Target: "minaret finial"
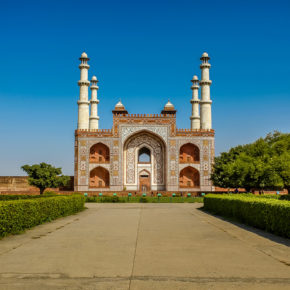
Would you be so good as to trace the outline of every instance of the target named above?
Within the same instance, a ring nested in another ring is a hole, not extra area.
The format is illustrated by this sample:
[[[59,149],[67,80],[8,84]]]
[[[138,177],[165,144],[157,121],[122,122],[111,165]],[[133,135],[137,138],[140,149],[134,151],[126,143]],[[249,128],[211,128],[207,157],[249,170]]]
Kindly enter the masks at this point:
[[[79,66],[80,72],[80,79],[78,82],[80,89],[78,104],[78,129],[89,129],[89,104],[90,104],[88,100],[88,88],[90,84],[88,80],[88,70],[90,67],[87,62],[89,61],[89,59],[87,55],[84,51],[81,55],[80,59],[81,63]]]
[[[199,87],[198,82],[198,78],[195,74],[191,80],[192,84],[191,88],[192,90],[192,98],[190,102],[191,102],[192,106],[192,114],[190,118],[191,122],[191,129],[200,129],[200,121],[199,108],[199,104],[200,102],[198,98],[198,93]]]
[[[91,102],[90,100],[91,106],[90,124],[89,122],[90,131],[92,128],[93,130],[98,129],[99,129],[99,124],[98,107],[99,101],[97,98],[97,92],[99,88],[97,85],[98,81],[96,77],[97,76],[93,76],[91,80]]]
[[[212,82],[209,78],[209,70],[211,66],[208,62],[210,58],[206,52],[205,51],[200,59],[202,62],[200,66],[201,70],[201,79],[199,82],[201,89],[200,111],[201,128],[204,129],[212,129],[212,122],[211,105],[212,103],[210,95],[210,86]]]

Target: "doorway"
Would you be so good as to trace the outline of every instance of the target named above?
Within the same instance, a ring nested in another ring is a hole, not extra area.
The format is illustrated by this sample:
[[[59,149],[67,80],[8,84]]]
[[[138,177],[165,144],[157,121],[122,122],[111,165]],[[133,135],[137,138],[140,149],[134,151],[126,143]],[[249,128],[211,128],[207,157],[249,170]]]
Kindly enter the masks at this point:
[[[150,173],[144,170],[141,173],[140,171],[139,180],[139,190],[140,192],[145,193],[149,192],[151,190]]]

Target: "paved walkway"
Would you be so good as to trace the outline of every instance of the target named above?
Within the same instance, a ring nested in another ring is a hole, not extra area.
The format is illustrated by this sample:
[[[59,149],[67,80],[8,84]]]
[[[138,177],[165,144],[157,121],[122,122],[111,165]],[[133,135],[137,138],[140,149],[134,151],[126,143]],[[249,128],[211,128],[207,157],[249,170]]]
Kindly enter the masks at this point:
[[[86,204],[89,209],[81,213],[39,226],[21,235],[8,237],[0,241],[0,289],[141,289],[264,289],[290,289],[290,241],[267,234],[265,238],[262,231],[251,232],[246,229],[207,214],[197,209],[201,205],[195,204]]]

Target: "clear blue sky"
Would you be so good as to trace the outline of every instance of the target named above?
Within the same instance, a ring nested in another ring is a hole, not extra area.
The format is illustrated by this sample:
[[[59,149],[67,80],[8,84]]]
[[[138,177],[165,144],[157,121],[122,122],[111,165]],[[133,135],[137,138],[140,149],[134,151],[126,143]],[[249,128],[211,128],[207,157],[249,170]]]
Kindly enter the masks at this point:
[[[101,128],[110,128],[112,124],[112,108],[120,97],[130,113],[159,113],[169,97],[178,110],[177,123],[179,128],[188,128],[191,108],[189,101],[191,97],[190,80],[194,74],[200,75],[200,55],[206,50],[211,57],[211,92],[213,103],[213,126],[216,131],[216,154],[227,150],[232,146],[251,142],[273,130],[290,132],[290,1],[244,1],[176,1],[72,1],[2,1],[0,12],[1,43],[0,48],[0,125],[1,131],[0,154],[0,175],[24,175],[19,166],[25,164],[32,164],[44,161],[63,168],[64,174],[73,174],[74,129],[77,123],[77,102],[79,90],[77,83],[79,79],[78,58],[84,50],[91,59],[89,75],[95,74],[99,80],[99,111]]]

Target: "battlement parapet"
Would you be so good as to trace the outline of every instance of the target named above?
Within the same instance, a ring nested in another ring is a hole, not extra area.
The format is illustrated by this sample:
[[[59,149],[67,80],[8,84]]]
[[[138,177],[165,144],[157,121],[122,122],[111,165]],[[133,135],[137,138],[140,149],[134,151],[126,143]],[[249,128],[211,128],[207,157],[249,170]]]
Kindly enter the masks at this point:
[[[215,132],[213,129],[176,129],[176,136],[214,136]]]
[[[78,129],[76,130],[75,131],[75,136],[80,136],[85,137],[83,136],[90,137],[95,137],[93,136],[102,137],[111,137],[113,136],[112,129]]]
[[[117,114],[119,115],[114,115],[115,118],[173,118],[177,117],[173,114]]]

